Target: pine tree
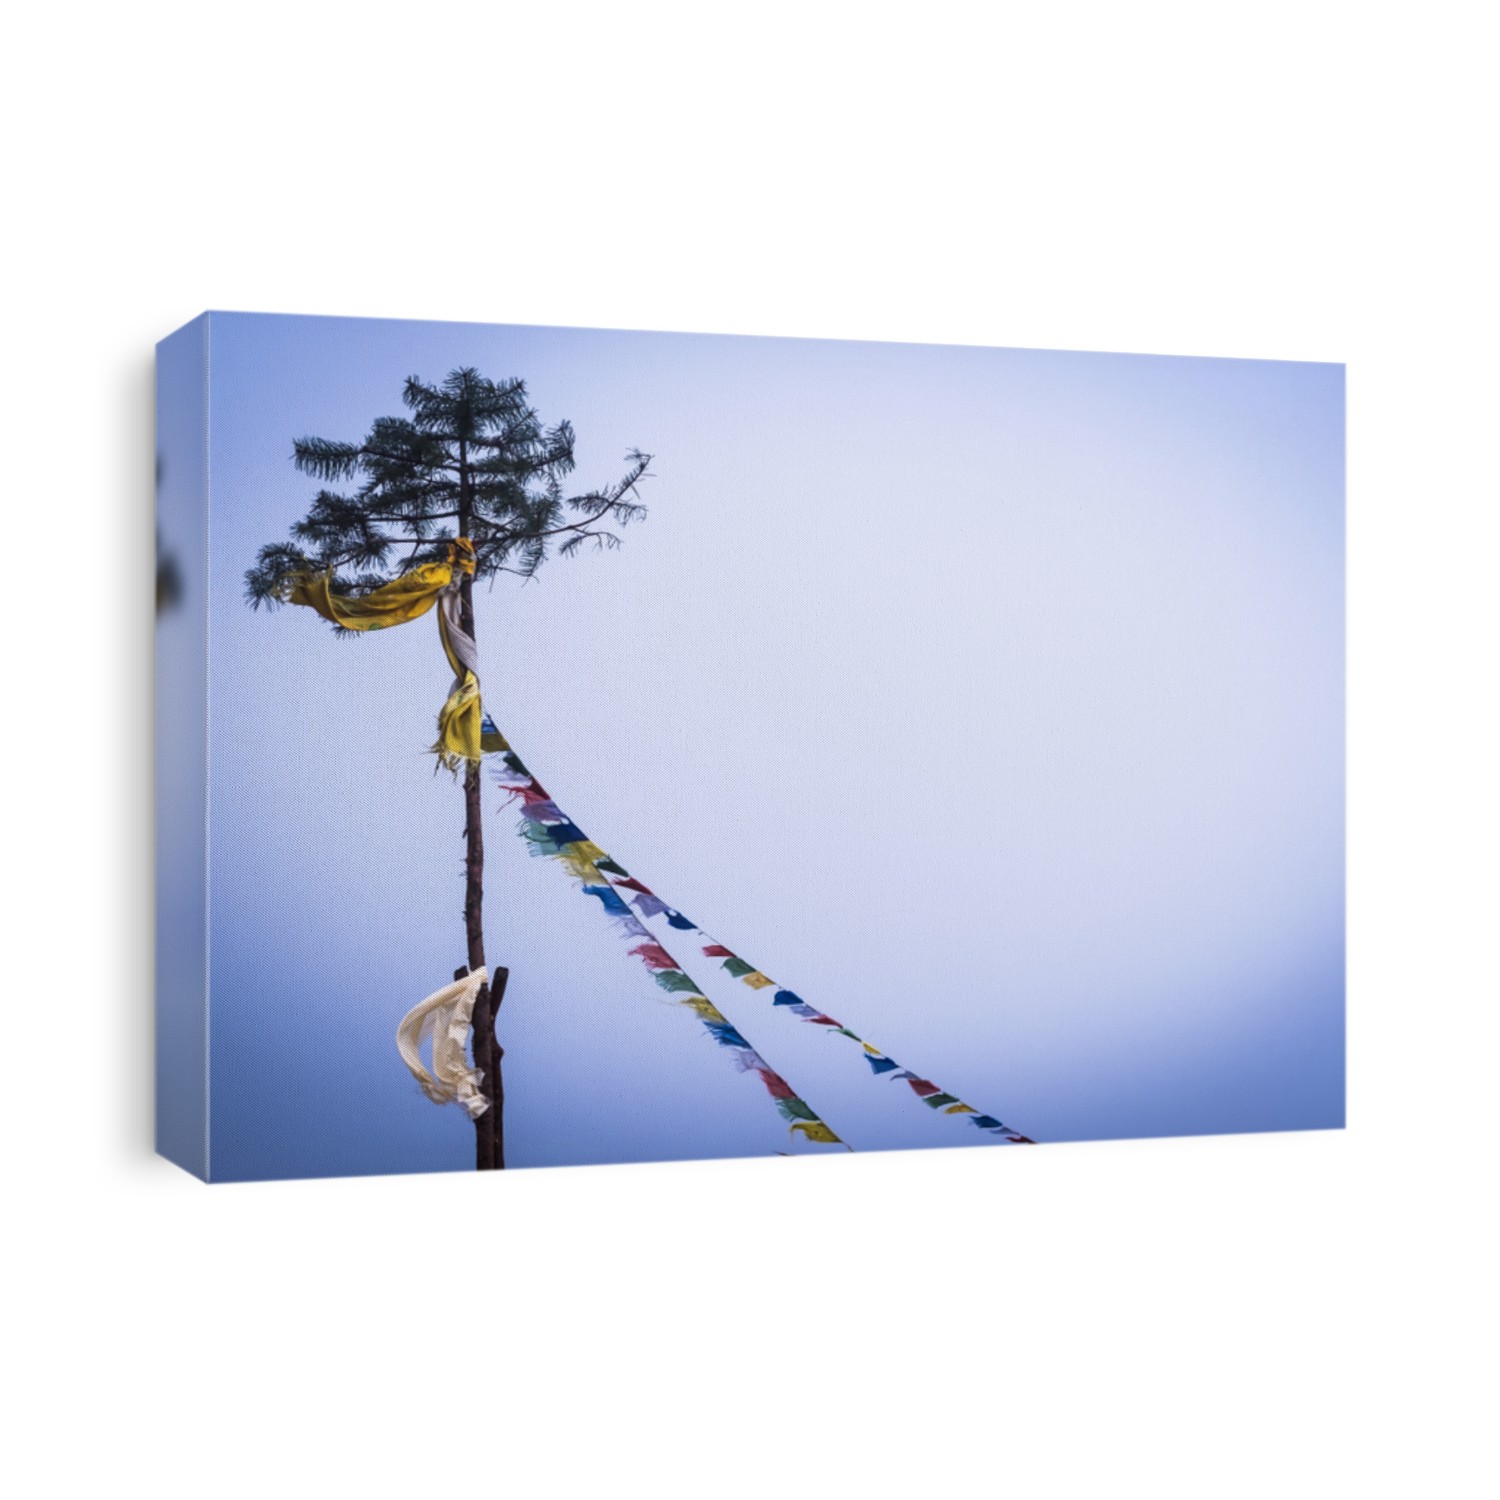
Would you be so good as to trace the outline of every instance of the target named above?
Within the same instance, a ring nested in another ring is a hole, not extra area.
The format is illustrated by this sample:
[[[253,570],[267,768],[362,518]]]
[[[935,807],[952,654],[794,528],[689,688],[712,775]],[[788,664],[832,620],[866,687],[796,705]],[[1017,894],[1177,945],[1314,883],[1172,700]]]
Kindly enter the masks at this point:
[[[607,487],[569,494],[563,483],[574,468],[574,433],[567,420],[545,429],[518,378],[495,383],[464,367],[450,373],[439,387],[409,377],[402,396],[408,416],[378,418],[362,443],[307,437],[294,443],[295,466],[320,482],[356,481],[350,493],[320,489],[305,517],[291,528],[291,542],[267,544],[246,576],[246,597],[253,607],[277,605],[296,578],[330,572],[335,593],[363,595],[424,562],[444,560],[451,539],[468,536],[475,550],[476,569],[461,585],[462,625],[474,637],[474,582],[506,572],[530,579],[550,555],[619,546],[618,528],[645,515],[635,486],[646,475],[651,456],[631,450],[624,475]],[[481,989],[473,1014],[473,1056],[491,1106],[475,1121],[477,1168],[504,1167],[502,1056],[494,1025],[508,970],[496,968],[494,987]],[[471,763],[464,770],[466,963],[457,974],[486,965],[482,913],[484,856],[479,767]]]

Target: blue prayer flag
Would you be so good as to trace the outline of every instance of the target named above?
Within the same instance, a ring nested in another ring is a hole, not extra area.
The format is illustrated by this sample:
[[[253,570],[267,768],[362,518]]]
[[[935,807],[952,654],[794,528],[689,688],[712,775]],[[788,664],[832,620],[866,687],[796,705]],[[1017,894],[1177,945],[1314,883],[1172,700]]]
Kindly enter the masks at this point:
[[[706,1022],[705,1026],[720,1045],[748,1049],[750,1044],[729,1023]]]
[[[584,885],[583,891],[600,899],[605,911],[612,915],[629,916],[629,910],[622,898],[610,886]]]

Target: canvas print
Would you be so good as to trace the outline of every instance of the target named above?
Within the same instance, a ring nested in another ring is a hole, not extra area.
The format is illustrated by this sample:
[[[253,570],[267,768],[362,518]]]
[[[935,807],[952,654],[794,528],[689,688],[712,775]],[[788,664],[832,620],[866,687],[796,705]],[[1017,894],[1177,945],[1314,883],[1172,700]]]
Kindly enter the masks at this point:
[[[158,346],[157,1065],[159,1150],[209,1181],[1040,1144],[1152,1136],[1333,1128],[1343,1125],[1343,369],[1337,364],[213,313]]]

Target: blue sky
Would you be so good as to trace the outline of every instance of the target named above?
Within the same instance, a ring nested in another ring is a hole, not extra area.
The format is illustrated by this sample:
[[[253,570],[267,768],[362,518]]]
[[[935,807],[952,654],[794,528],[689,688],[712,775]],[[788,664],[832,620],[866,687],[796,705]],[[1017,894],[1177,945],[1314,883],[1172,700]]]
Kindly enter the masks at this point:
[[[656,454],[648,518],[615,554],[550,563],[532,585],[502,579],[477,602],[486,706],[566,811],[623,864],[751,961],[943,1087],[1042,1141],[1337,1126],[1343,1117],[1343,369],[1332,365],[224,314],[210,315],[211,1044],[214,1176],[230,1178],[466,1168],[473,1157],[468,1121],[423,1099],[395,1056],[395,1023],[462,961],[461,794],[424,753],[448,680],[433,621],[343,642],[308,611],[251,612],[241,595],[243,569],[304,512],[316,486],[290,464],[295,436],[362,437],[374,417],[396,412],[405,376],[437,380],[458,364],[524,380],[545,420],[572,419],[583,486],[614,476],[632,445]],[[513,973],[503,1013],[509,1161],[517,1167],[791,1150],[784,1123],[687,1013],[671,1006],[561,871],[528,855],[487,782],[487,947]],[[733,991],[718,1000],[741,1030],[858,1149],[966,1145],[985,1139],[870,1075],[855,1047]]]

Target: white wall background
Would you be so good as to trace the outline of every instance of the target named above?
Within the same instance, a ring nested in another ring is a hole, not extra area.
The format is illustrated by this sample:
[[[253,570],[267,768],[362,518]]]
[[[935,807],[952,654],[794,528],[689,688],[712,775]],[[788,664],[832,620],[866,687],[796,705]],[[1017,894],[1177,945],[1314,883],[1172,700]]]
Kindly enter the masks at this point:
[[[1494,871],[1495,251],[1485,142],[1497,122],[1475,5],[794,6],[334,6],[305,2],[228,11],[162,4],[24,12],[7,47],[9,552],[8,729],[12,1065],[4,1097],[11,1272],[5,1359],[19,1367],[8,1471],[29,1496],[146,1485],[158,1496],[466,1491],[534,1496],[990,1493],[1032,1497],[1481,1493],[1490,1359]],[[1351,1128],[1345,1133],[773,1162],[204,1189],[149,1155],[148,771],[151,343],[205,307],[1348,360],[1351,421]]]

